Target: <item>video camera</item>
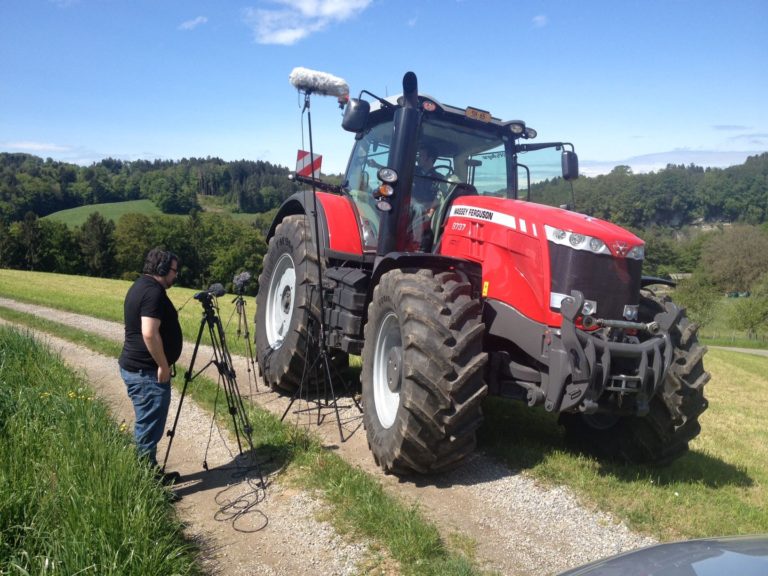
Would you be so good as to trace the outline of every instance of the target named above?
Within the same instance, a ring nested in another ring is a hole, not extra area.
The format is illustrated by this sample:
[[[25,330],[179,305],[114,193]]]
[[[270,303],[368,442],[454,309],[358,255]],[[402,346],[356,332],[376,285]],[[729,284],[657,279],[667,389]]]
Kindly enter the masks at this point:
[[[200,301],[203,306],[207,307],[212,305],[213,298],[217,298],[224,295],[226,291],[221,283],[214,283],[205,291],[198,292],[193,296],[196,300]]]

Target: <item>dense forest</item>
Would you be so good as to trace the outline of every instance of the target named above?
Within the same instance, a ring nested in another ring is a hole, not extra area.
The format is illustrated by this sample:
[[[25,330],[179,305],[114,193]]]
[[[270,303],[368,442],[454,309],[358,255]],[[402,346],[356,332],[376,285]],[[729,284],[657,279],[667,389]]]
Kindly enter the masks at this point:
[[[570,184],[558,178],[532,186],[532,200],[553,205],[571,204],[575,196],[575,207],[578,211],[614,222],[623,226],[638,229],[646,229],[654,227],[675,228],[691,224],[728,222],[733,223],[760,224],[768,220],[768,152],[748,158],[744,164],[722,169],[675,165],[668,165],[664,170],[643,174],[633,174],[629,166],[617,166],[608,174],[590,178],[582,177],[575,181],[572,196]]]
[[[298,189],[296,184],[287,179],[288,169],[260,161],[225,162],[217,158],[185,159],[178,161],[126,161],[106,159],[87,167],[63,163],[26,154],[0,153],[0,221],[6,225],[23,219],[28,212],[43,216],[65,209],[86,205],[146,198],[151,200],[166,214],[188,214],[198,208],[197,195],[215,196],[234,206],[237,211],[254,213],[265,212],[280,205],[282,200]]]

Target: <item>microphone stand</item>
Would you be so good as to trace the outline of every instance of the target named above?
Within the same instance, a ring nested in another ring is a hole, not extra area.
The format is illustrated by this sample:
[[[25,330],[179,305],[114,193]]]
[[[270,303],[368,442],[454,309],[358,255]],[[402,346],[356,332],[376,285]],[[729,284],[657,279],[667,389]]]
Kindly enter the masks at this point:
[[[308,372],[311,374],[319,361],[322,372],[322,377],[330,389],[341,442],[345,442],[336,395],[334,389],[326,335],[327,329],[325,317],[325,307],[323,285],[323,276],[320,243],[317,192],[315,182],[317,180],[315,172],[310,100],[312,90],[305,90],[305,96],[302,114],[307,113],[311,170],[312,168],[312,212],[314,227],[314,235],[317,263],[319,301],[318,344],[318,356],[313,362]],[[301,389],[304,384],[304,376],[300,384],[284,413],[281,420],[286,416],[297,397],[301,395]],[[362,410],[356,399],[352,396],[353,402],[361,412]],[[319,402],[318,404],[318,421],[319,419]],[[345,382],[343,387],[347,388]]]

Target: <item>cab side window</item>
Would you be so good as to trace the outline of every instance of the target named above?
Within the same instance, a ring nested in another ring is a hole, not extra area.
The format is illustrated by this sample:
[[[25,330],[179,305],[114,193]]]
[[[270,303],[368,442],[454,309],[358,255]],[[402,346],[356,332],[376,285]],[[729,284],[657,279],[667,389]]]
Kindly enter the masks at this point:
[[[372,190],[378,185],[377,171],[387,165],[389,153],[389,144],[388,139],[392,131],[392,123],[386,123],[375,128],[356,142],[346,174],[346,187],[356,208],[364,251],[375,251],[378,243],[378,234],[381,212],[376,208]]]

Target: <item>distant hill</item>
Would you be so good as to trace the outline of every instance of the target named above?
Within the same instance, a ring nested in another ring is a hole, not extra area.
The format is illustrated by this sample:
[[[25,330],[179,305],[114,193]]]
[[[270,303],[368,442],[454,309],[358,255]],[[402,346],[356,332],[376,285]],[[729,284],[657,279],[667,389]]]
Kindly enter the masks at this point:
[[[110,220],[116,223],[124,214],[143,214],[148,216],[161,215],[162,211],[150,200],[145,199],[141,200],[132,200],[121,202],[113,202],[88,205],[59,211],[48,215],[41,219],[60,222],[71,228],[82,226],[90,214],[97,212],[101,214],[106,220]],[[251,223],[264,218],[264,214],[232,213],[231,206],[215,207],[202,206],[202,211],[229,215],[236,221]],[[268,214],[273,215],[274,210]],[[182,217],[186,215],[178,215]]]
[[[52,220],[64,223],[71,228],[82,225],[91,213],[98,212],[106,219],[116,222],[123,215],[129,213],[135,213],[144,214],[149,216],[162,214],[159,208],[150,200],[146,199],[129,201],[105,203],[83,206],[59,211],[44,217],[47,220]]]
[[[213,204],[227,207],[226,211],[255,214],[267,212],[279,206],[283,200],[298,190],[298,184],[289,180],[287,168],[260,161],[244,161],[226,162],[217,158],[191,158],[178,161],[123,161],[109,158],[87,167],[60,162],[27,154],[0,152],[0,223],[7,224],[23,220],[28,213],[41,217],[72,208],[139,200],[149,200],[165,214],[190,214],[212,199]]]

